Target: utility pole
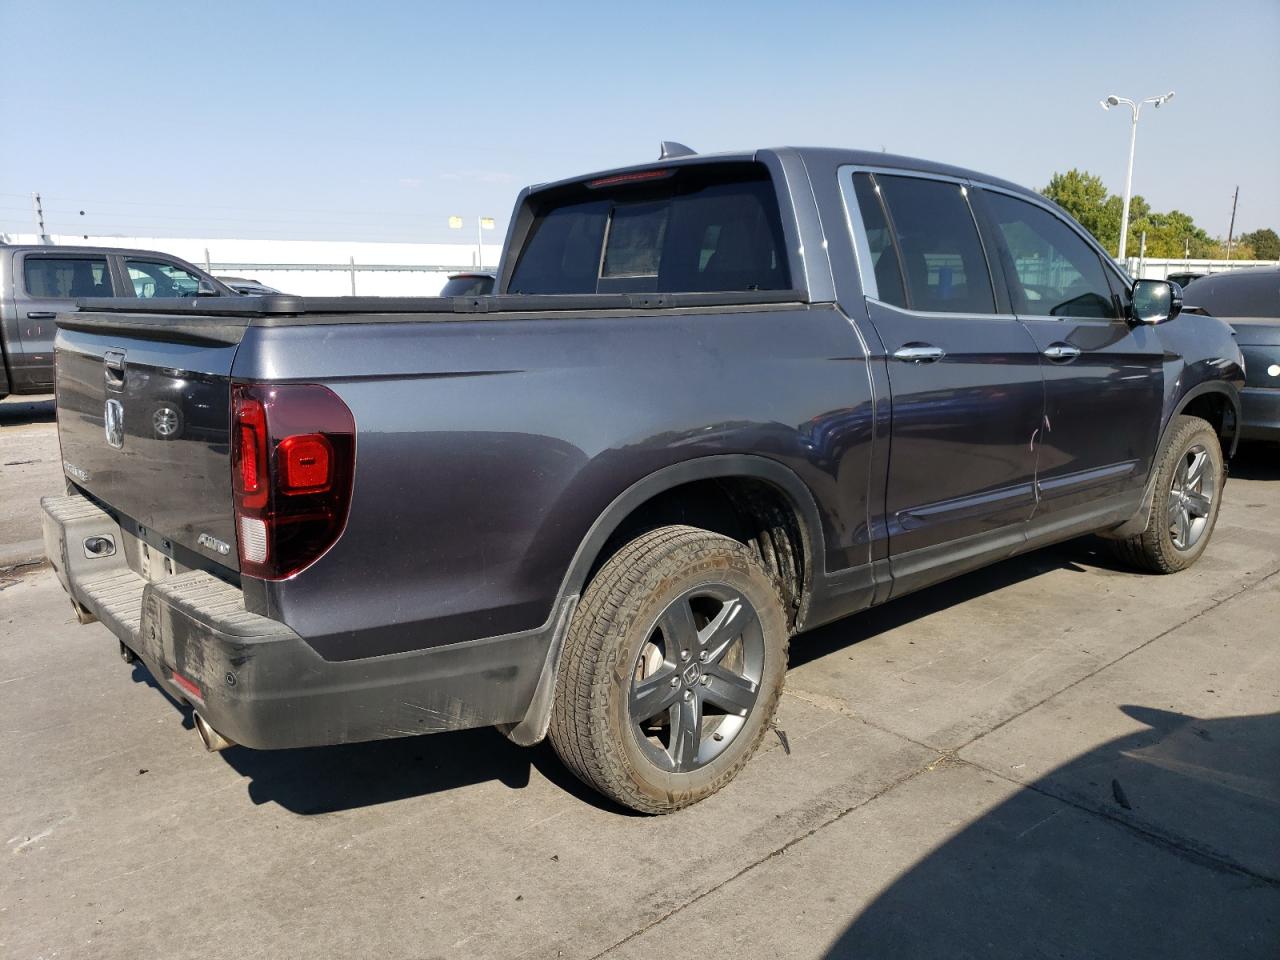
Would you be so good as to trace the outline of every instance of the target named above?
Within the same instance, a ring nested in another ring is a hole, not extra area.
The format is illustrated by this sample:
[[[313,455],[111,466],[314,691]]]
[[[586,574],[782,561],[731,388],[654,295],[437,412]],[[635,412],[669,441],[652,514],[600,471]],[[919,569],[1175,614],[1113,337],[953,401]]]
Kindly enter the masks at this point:
[[[1231,259],[1234,224],[1238,199],[1239,187],[1237,184],[1233,197],[1233,204],[1228,236],[1227,243],[1226,259]]]
[[[36,223],[37,225],[38,242],[46,245],[49,241],[46,231],[43,212],[41,195],[37,192],[32,195]]]

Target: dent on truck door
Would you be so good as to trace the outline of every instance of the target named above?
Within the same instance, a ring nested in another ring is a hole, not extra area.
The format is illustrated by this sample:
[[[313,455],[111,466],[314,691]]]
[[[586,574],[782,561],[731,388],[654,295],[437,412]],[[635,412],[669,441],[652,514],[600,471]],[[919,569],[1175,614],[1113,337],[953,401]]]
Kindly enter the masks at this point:
[[[1037,527],[1085,523],[1109,512],[1125,513],[1139,502],[1158,441],[1163,395],[1163,348],[1155,330],[1147,326],[1131,327],[1123,318],[1097,253],[1075,228],[1045,207],[1001,192],[982,191],[990,235],[988,246],[999,246],[1013,308],[1029,330],[1041,355],[1046,394],[1045,429],[1039,441]]]
[[[1035,456],[1032,441],[1043,415],[1043,385],[1036,346],[1025,327],[1012,316],[997,314],[989,269],[963,186],[954,181],[878,174],[853,175],[874,272],[876,297],[868,299],[869,316],[885,346],[893,407],[886,501],[894,595],[980,564],[999,552],[1011,553],[1022,541],[1025,524],[1034,510]]]

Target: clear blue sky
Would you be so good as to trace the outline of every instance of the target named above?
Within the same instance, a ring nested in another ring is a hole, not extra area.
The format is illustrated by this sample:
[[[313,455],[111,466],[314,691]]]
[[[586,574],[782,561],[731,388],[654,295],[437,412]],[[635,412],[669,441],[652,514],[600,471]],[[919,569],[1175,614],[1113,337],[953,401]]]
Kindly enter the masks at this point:
[[[217,2],[79,2],[0,0],[0,50],[4,127],[0,139],[0,231],[31,231],[30,192],[46,195],[50,232],[434,241],[470,239],[446,229],[448,215],[494,215],[502,226],[521,185],[654,158],[660,139],[677,139],[704,151],[786,144],[857,146],[950,161],[1039,188],[1055,170],[1082,167],[1101,175],[1114,193],[1123,187],[1128,117],[1096,105],[1108,92],[1140,98],[1176,89],[1173,104],[1142,116],[1134,187],[1158,209],[1182,208],[1213,234],[1226,234],[1233,188],[1241,186],[1237,231],[1280,226],[1280,0],[1192,2],[840,3],[605,3]]]

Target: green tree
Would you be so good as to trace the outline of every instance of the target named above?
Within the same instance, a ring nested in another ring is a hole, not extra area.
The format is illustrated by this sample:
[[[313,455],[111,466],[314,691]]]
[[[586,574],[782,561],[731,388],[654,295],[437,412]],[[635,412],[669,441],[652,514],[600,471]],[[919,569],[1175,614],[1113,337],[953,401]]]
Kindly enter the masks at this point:
[[[1064,174],[1054,173],[1048,185],[1041,190],[1042,195],[1059,205],[1105,246],[1108,226],[1106,211],[1108,192],[1100,177],[1074,168]],[[1119,221],[1117,216],[1114,229],[1114,236],[1118,241]]]
[[[1188,251],[1193,259],[1210,256],[1214,247],[1214,241],[1203,229],[1197,226],[1189,215],[1177,210],[1166,213],[1155,213],[1147,211],[1139,218],[1131,219],[1130,243],[1134,244],[1134,237],[1140,245],[1142,233],[1146,234],[1145,256],[1158,258],[1176,258],[1185,256]],[[1130,248],[1135,252],[1141,247],[1134,245]]]
[[[1102,235],[1095,234],[1104,248],[1114,255],[1118,251],[1120,230],[1123,213],[1123,198],[1113,195],[1107,198],[1102,217]],[[1131,196],[1128,235],[1126,253],[1129,257],[1136,255],[1139,249],[1141,229],[1137,225],[1145,221],[1151,211],[1150,204],[1140,195]]]
[[[1239,242],[1252,248],[1254,258],[1262,260],[1280,260],[1280,237],[1273,228],[1264,228],[1243,234],[1239,238]]]
[[[1230,260],[1247,260],[1260,259],[1256,254],[1253,247],[1241,238],[1235,238],[1230,246]],[[1228,246],[1225,238],[1219,238],[1214,241],[1211,251],[1207,256],[1211,259],[1228,259]]]

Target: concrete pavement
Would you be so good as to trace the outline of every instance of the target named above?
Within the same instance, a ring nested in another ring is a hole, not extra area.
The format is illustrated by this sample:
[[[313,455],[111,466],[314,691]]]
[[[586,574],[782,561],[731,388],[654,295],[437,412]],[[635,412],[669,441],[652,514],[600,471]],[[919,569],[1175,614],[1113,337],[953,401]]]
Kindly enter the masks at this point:
[[[0,402],[0,544],[0,568],[41,557],[43,550],[38,509],[33,509],[40,496],[61,491],[62,471],[55,427],[55,406],[52,397],[10,397]]]
[[[776,733],[725,792],[679,815],[654,819],[627,815],[577,785],[547,747],[523,751],[490,730],[315,750],[204,754],[186,716],[135,667],[124,666],[105,627],[81,627],[48,569],[0,571],[0,949],[3,957],[638,957],[664,950],[713,957],[1273,957],[1280,952],[1280,456],[1269,450],[1236,465],[1214,541],[1196,569],[1170,578],[1142,577],[1114,565],[1085,540],[1008,562],[797,639]],[[0,541],[18,541],[39,495],[59,482],[51,425],[0,423],[0,460],[54,459],[31,475],[0,467]]]

